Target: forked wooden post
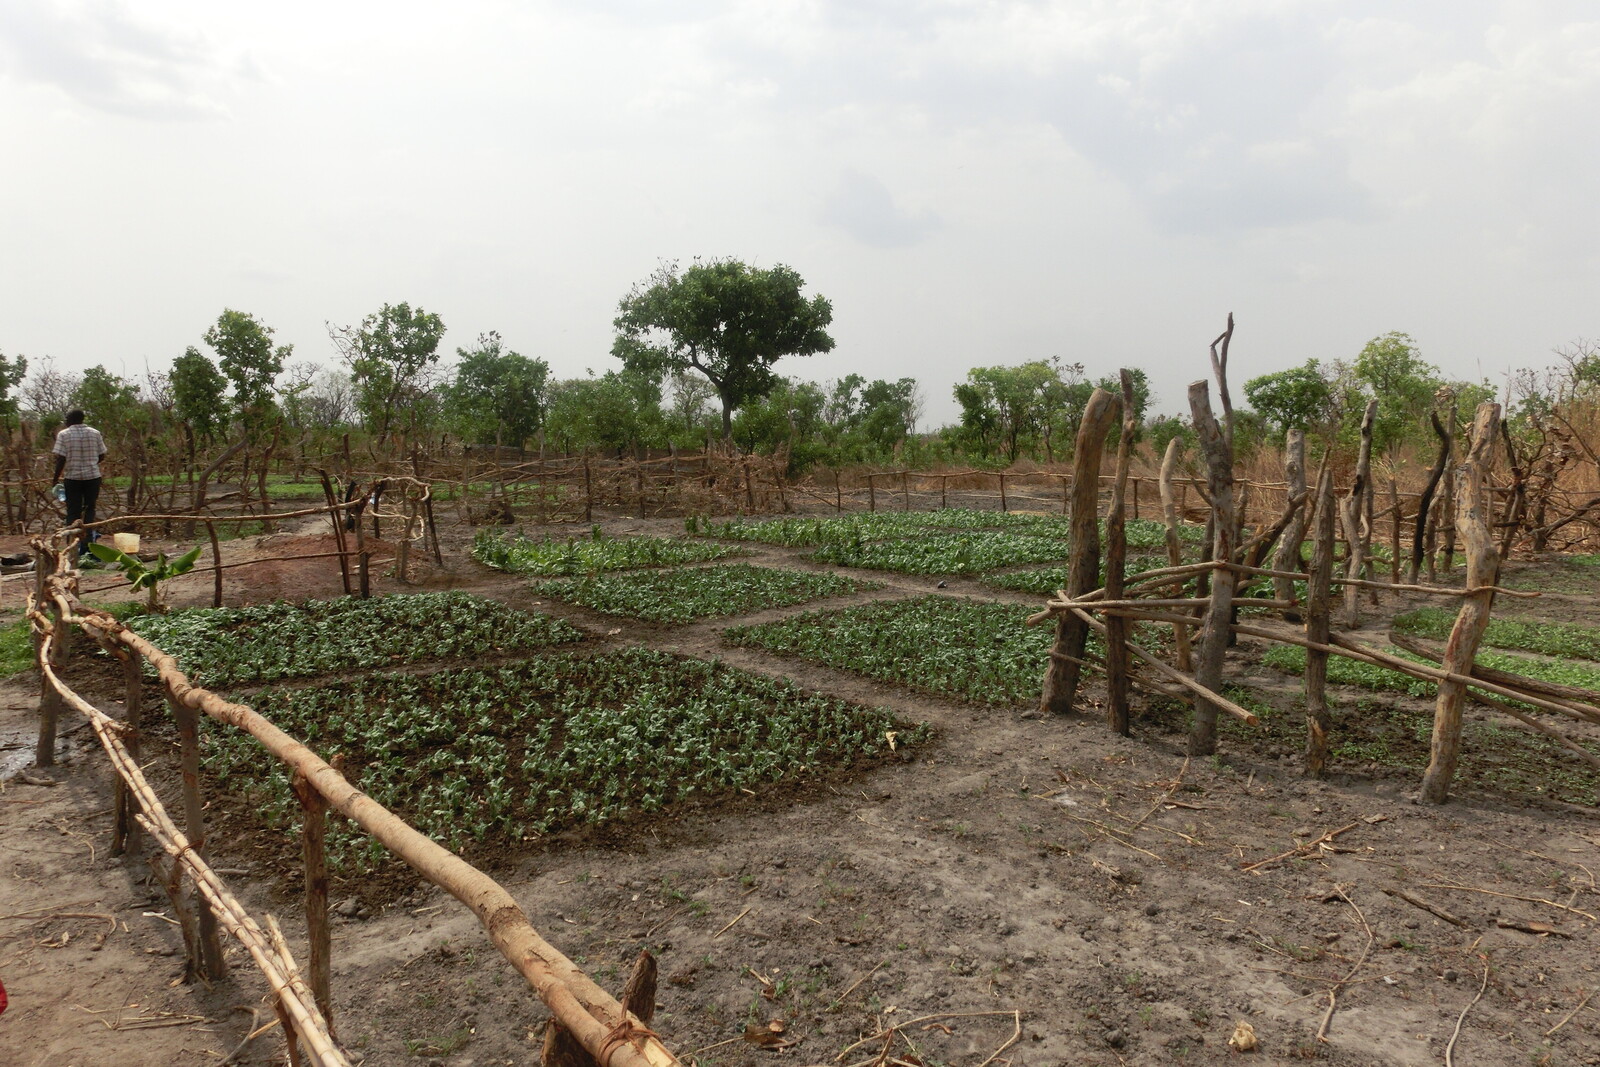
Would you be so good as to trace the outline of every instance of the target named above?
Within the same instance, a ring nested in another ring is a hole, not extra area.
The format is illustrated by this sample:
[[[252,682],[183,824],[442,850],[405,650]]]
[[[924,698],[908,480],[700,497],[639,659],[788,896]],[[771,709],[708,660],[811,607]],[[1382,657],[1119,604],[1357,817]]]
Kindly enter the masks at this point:
[[[1124,368],[1120,373],[1123,419],[1117,452],[1111,500],[1106,522],[1107,552],[1106,559],[1105,598],[1112,601],[1123,599],[1125,589],[1126,535],[1125,498],[1130,466],[1130,443],[1138,427],[1133,400],[1131,372]],[[1107,722],[1111,729],[1125,736],[1130,734],[1130,682],[1127,643],[1131,622],[1126,616],[1113,613],[1107,616],[1105,635],[1107,675]]]
[[[180,741],[182,782],[185,822],[184,833],[193,852],[203,858],[205,854],[205,821],[199,785],[199,758],[198,711],[184,703],[169,689],[166,698],[176,720]],[[222,948],[216,915],[205,897],[196,891],[193,900],[198,920],[199,958],[191,962],[197,975],[208,980],[215,980],[227,976],[227,965]]]
[[[1169,441],[1161,466],[1158,485],[1165,523],[1165,541],[1169,566],[1178,567],[1183,565],[1183,548],[1180,533],[1180,517],[1177,497],[1174,487],[1174,476],[1183,445],[1181,437],[1175,436]],[[1175,664],[1179,670],[1186,673],[1192,671],[1192,656],[1189,626],[1181,623],[1172,623],[1175,651]]]
[[[1105,438],[1118,415],[1121,402],[1112,394],[1097,387],[1088,401],[1076,440],[1070,531],[1071,544],[1066,591],[1070,599],[1080,597],[1099,586],[1098,477]],[[1070,713],[1081,676],[1081,664],[1088,633],[1087,623],[1070,611],[1057,617],[1054,645],[1045,674],[1041,710],[1061,714]]]
[[[1453,479],[1457,504],[1455,527],[1459,530],[1466,553],[1466,595],[1444,650],[1443,669],[1459,675],[1471,675],[1477,648],[1490,619],[1499,567],[1499,555],[1491,527],[1492,510],[1485,484],[1492,446],[1498,433],[1501,411],[1498,404],[1484,403],[1478,407],[1467,452]],[[1462,724],[1462,706],[1467,695],[1466,684],[1451,679],[1439,684],[1432,737],[1430,762],[1423,780],[1420,799],[1427,803],[1444,804],[1459,759]]]
[[[1191,384],[1187,393],[1199,444],[1207,462],[1209,495],[1213,511],[1213,560],[1223,563],[1233,562],[1236,524],[1233,505],[1233,457],[1231,443],[1211,411],[1208,384],[1202,379]],[[1193,680],[1210,692],[1220,690],[1224,657],[1231,633],[1233,598],[1238,572],[1226,565],[1213,571],[1209,601],[1203,620]],[[1196,697],[1188,748],[1191,756],[1211,755],[1215,750],[1218,707],[1211,699]]]
[[[130,755],[137,762],[141,749],[143,677],[143,659],[136,650],[117,647],[112,650],[121,663],[124,685],[124,717],[128,730],[122,739]],[[114,819],[111,851],[113,855],[121,855],[129,851],[138,852],[140,828],[135,818],[138,808],[124,779],[118,774],[114,788]]]
[[[1332,472],[1325,463],[1317,484],[1314,539],[1309,573],[1306,612],[1306,634],[1308,641],[1304,679],[1306,706],[1307,737],[1305,755],[1305,773],[1311,777],[1322,777],[1325,772],[1330,742],[1331,718],[1326,699],[1326,680],[1331,607],[1331,581],[1335,541],[1334,518],[1336,504],[1332,486]]]
[[[1361,578],[1361,572],[1365,564],[1367,538],[1370,532],[1363,521],[1363,511],[1369,473],[1374,422],[1379,402],[1374,398],[1368,402],[1361,422],[1359,451],[1354,479],[1348,494],[1342,501],[1341,514],[1348,551],[1346,566],[1346,578],[1356,580]],[[1359,625],[1359,599],[1361,588],[1352,581],[1345,586],[1345,624],[1352,627]]]
[[[1305,460],[1305,438],[1303,429],[1292,429],[1287,432],[1285,468],[1287,487],[1289,518],[1276,547],[1272,568],[1281,572],[1299,571],[1301,564],[1301,554],[1309,510]],[[1287,601],[1294,599],[1294,580],[1284,577],[1273,579],[1276,599]],[[1297,609],[1284,609],[1284,619],[1290,622],[1300,622],[1300,615]]]
[[[304,868],[305,910],[309,947],[309,980],[314,999],[332,1034],[334,1030],[330,983],[331,959],[331,936],[329,920],[329,882],[325,851],[327,803],[301,772],[296,771],[291,784],[302,809],[302,845]]]

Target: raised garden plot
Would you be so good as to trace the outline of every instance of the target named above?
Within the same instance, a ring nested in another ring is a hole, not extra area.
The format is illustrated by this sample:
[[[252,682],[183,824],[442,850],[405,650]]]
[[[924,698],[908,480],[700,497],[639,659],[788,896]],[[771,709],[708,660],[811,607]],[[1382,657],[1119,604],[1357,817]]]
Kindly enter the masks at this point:
[[[456,591],[386,596],[364,600],[352,597],[303,604],[275,603],[243,608],[195,609],[164,615],[139,615],[129,619],[130,627],[176,658],[195,683],[210,688],[267,683],[353,670],[371,669],[419,662],[524,652],[579,640],[583,633],[565,622],[545,615],[518,611],[496,602]]]
[[[842,566],[918,574],[963,575],[1020,564],[1065,559],[1070,553],[1068,541],[1000,532],[983,531],[929,535],[884,541],[833,542],[822,545],[810,556],[813,560]]]
[[[344,754],[350,779],[422,831],[452,847],[516,843],[550,832],[666,807],[678,801],[834,769],[926,739],[927,727],[899,722],[888,710],[863,707],[723,665],[638,648],[592,657],[562,651],[498,669],[454,669],[423,676],[371,675],[334,686],[272,691],[253,703],[261,713],[320,752]],[[268,826],[288,829],[298,817],[281,768],[261,758],[260,746],[245,734],[208,721],[206,766],[222,789]],[[377,862],[381,845],[356,855],[351,834],[342,829],[331,851],[347,869]]]
[[[1507,654],[1480,651],[1474,660],[1481,666],[1551,682],[1600,691],[1600,667],[1591,664],[1538,659]],[[1376,690],[1395,691],[1422,698],[1431,698],[1437,694],[1437,682],[1419,679],[1388,668],[1359,662],[1339,656],[1329,656],[1327,678],[1329,682]],[[1304,673],[1306,650],[1297,646],[1280,645],[1270,649],[1263,658],[1264,664],[1289,673]],[[1388,649],[1391,654],[1437,669],[1440,664],[1400,649]]]
[[[824,573],[797,572],[738,563],[699,568],[647,571],[623,575],[605,575],[543,581],[533,586],[536,593],[588,607],[602,612],[660,622],[679,623],[699,618],[742,614],[765,608],[786,606],[883,587],[883,583]]]
[[[999,588],[1045,596],[1053,596],[1056,591],[1064,588],[1067,583],[1067,569],[1064,565],[1046,568],[1023,570],[984,576],[983,580],[985,584]],[[1128,559],[1124,573],[1129,576],[1148,570],[1161,568],[1168,564],[1165,556],[1143,556]],[[1104,568],[1102,567],[1102,583],[1104,579]]]
[[[482,531],[474,537],[473,557],[488,566],[515,574],[539,576],[575,576],[615,570],[679,565],[719,559],[738,554],[740,550],[731,547],[681,539],[644,536],[614,538],[600,536],[597,529],[591,537],[562,540],[542,540]]]
[[[777,622],[726,630],[724,640],[733,645],[760,648],[884,680],[991,704],[1012,704],[1036,702],[1053,637],[1052,627],[1023,627],[1032,608],[967,600],[935,595],[916,599],[874,603],[838,610],[807,613]]]
[[[737,519],[719,522],[693,518],[686,520],[686,531],[697,536],[766,543],[784,547],[811,547],[839,542],[850,543],[917,535],[936,530],[958,531],[979,530],[1002,531],[1039,537],[1066,539],[1070,537],[1070,519],[1060,516],[964,509],[942,509],[923,512],[878,512],[830,518]],[[1152,520],[1128,520],[1125,533],[1130,548],[1155,549],[1165,545],[1165,526]],[[1180,536],[1187,542],[1199,542],[1204,532],[1198,527],[1181,527]]]

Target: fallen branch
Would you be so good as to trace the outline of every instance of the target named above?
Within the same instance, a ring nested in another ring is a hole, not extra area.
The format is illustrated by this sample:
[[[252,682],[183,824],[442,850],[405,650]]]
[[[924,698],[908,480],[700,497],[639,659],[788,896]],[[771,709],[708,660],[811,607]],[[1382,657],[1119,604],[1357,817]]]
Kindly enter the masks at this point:
[[[1456,1022],[1453,1034],[1446,1047],[1444,1057],[1446,1067],[1454,1067],[1453,1050],[1460,1033],[1462,1025],[1466,1016],[1483,995],[1486,989],[1489,972],[1487,956],[1483,957],[1484,971],[1480,988],[1477,994],[1462,1011]]]
[[[1330,988],[1328,992],[1329,1002],[1316,1035],[1316,1040],[1320,1043],[1326,1043],[1328,1030],[1337,1004],[1337,995],[1340,989],[1352,979],[1355,974],[1364,964],[1375,940],[1374,932],[1365,919],[1360,909],[1346,893],[1342,887],[1336,885],[1335,890],[1340,898],[1350,905],[1355,912],[1367,936],[1367,941],[1359,958],[1347,974]]]
[[[1386,894],[1403,900],[1455,926],[1466,928],[1470,926],[1467,921],[1403,889],[1385,888],[1381,890]]]
[[[1241,867],[1243,872],[1250,872],[1271,864],[1302,855],[1309,855],[1311,851],[1345,833],[1362,825],[1364,820],[1357,821],[1334,830],[1329,831],[1314,840],[1310,841],[1272,857]]]
[[[1593,922],[1598,921],[1595,916],[1587,912],[1543,898],[1509,894],[1473,887],[1446,883],[1444,884],[1424,884],[1422,888],[1435,888],[1475,893],[1509,899],[1542,904],[1578,915]]]

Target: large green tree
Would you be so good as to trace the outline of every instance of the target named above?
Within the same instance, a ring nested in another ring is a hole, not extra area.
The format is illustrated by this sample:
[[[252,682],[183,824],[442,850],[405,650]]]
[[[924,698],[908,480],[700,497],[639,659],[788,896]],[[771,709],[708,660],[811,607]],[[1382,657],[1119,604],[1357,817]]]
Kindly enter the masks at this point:
[[[804,297],[804,281],[794,269],[781,265],[762,270],[733,259],[698,262],[681,271],[675,263],[665,264],[621,300],[614,324],[617,334],[612,350],[627,369],[660,378],[667,371],[697,370],[711,382],[721,402],[724,439],[732,439],[732,415],[741,405],[767,394],[778,380],[772,366],[782,357],[831,351],[835,343],[826,330],[832,319],[832,306],[823,296]]]
[[[459,360],[454,379],[445,387],[447,412],[459,435],[480,444],[500,443],[520,447],[542,429],[547,401],[549,366],[543,359],[532,359],[505,348],[499,333],[491,331],[480,336],[474,349],[456,349]]]
[[[19,399],[16,389],[24,379],[27,368],[27,358],[19,355],[14,358],[7,358],[0,352],[0,415],[4,416],[8,428],[12,426],[19,409]]]
[[[1251,406],[1281,435],[1291,429],[1309,430],[1324,424],[1336,413],[1334,384],[1322,370],[1317,360],[1311,359],[1301,366],[1252,378],[1245,383],[1244,392]]]
[[[277,413],[274,390],[276,381],[292,351],[292,345],[272,346],[273,331],[250,314],[226,308],[215,324],[208,329],[202,340],[216,351],[221,371],[234,386],[233,402],[247,435],[254,439],[270,426]]]
[[[405,303],[383,305],[379,311],[365,317],[359,327],[328,327],[330,338],[350,369],[357,407],[367,426],[379,439],[387,434],[398,418],[414,431],[424,424],[431,407],[429,371],[438,362],[438,346],[445,330],[441,317]]]

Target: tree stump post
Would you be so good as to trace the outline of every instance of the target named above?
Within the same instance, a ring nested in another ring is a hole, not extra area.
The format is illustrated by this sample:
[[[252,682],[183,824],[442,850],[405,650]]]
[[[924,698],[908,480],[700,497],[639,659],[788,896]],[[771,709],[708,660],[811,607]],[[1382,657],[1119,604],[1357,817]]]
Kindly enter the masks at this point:
[[[1233,503],[1233,452],[1226,434],[1211,412],[1208,384],[1202,379],[1191,384],[1188,395],[1198,440],[1207,464],[1209,494],[1213,511],[1213,559],[1222,565],[1212,572],[1210,599],[1203,619],[1193,679],[1210,692],[1220,690],[1224,657],[1231,633],[1232,604],[1238,573],[1231,568],[1237,526]],[[1188,750],[1193,757],[1210,755],[1215,752],[1218,706],[1211,699],[1196,696]]]
[[[1087,403],[1076,441],[1070,530],[1071,544],[1066,591],[1069,597],[1078,597],[1099,587],[1098,474],[1106,435],[1119,414],[1120,402],[1112,393],[1096,388]],[[1057,616],[1054,645],[1044,677],[1041,711],[1061,714],[1070,713],[1081,676],[1081,663],[1088,633],[1087,624],[1070,611]]]
[[[1305,756],[1305,774],[1318,779],[1324,775],[1330,743],[1331,718],[1326,699],[1327,647],[1330,630],[1332,569],[1335,544],[1335,518],[1336,504],[1332,484],[1332,471],[1324,464],[1316,490],[1314,540],[1309,573],[1305,620],[1306,636],[1314,644],[1307,648],[1304,677],[1307,733]]]
[[[1125,591],[1126,533],[1125,499],[1130,467],[1130,442],[1138,427],[1133,400],[1133,386],[1130,372],[1124,368],[1120,373],[1123,420],[1118,444],[1110,505],[1106,521],[1107,552],[1106,557],[1105,596],[1107,600],[1121,600]],[[1131,621],[1124,615],[1113,613],[1105,617],[1105,634],[1107,677],[1107,723],[1112,730],[1124,736],[1130,735],[1130,678],[1127,642]]]
[[[54,766],[59,712],[61,704],[60,698],[40,667],[39,675],[40,688],[39,709],[39,730],[36,744],[35,765],[39,767]],[[57,639],[52,645],[51,667],[60,663],[59,649],[62,630],[59,608],[52,600],[47,599],[47,580],[54,570],[56,559],[55,554],[43,548],[37,548],[34,553],[35,567],[35,603],[39,610],[49,612]],[[42,663],[43,635],[36,633],[34,637],[35,663]],[[64,551],[74,551],[70,545]]]
[[[1007,476],[1003,472],[998,474],[1000,502],[1002,514],[1008,512],[1008,505],[1005,480]]]
[[[1471,675],[1478,645],[1489,622],[1500,562],[1491,524],[1491,509],[1485,485],[1491,450],[1498,432],[1501,412],[1498,404],[1484,403],[1478,406],[1467,451],[1453,479],[1457,501],[1455,525],[1460,531],[1466,553],[1466,594],[1443,653],[1442,668],[1457,675]],[[1462,724],[1462,709],[1467,693],[1465,682],[1446,679],[1439,684],[1431,744],[1431,759],[1423,780],[1420,799],[1428,804],[1445,803],[1459,758]]]

